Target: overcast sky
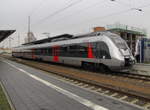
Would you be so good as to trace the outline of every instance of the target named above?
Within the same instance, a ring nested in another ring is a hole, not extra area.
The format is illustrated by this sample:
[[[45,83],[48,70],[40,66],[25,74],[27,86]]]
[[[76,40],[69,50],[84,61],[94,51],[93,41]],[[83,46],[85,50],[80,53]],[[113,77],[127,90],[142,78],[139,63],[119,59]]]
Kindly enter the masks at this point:
[[[18,35],[20,36],[21,42],[22,44],[23,42],[28,30],[27,27],[28,20],[28,16],[31,16],[31,29],[37,38],[37,39],[41,39],[45,37],[47,37],[41,33],[49,32],[51,36],[66,33],[75,34],[82,33],[91,32],[93,27],[98,26],[105,26],[109,24],[113,24],[117,22],[128,25],[136,27],[143,28],[147,29],[148,33],[148,36],[150,36],[150,0],[117,0],[113,1],[109,0],[1,0],[0,5],[0,29],[16,29],[16,32],[12,35],[10,36],[13,38],[12,42],[12,46],[17,46],[18,39]],[[5,45],[6,48],[8,45],[8,41],[6,38],[0,45],[0,46]],[[142,9],[142,11],[138,11],[137,9]]]

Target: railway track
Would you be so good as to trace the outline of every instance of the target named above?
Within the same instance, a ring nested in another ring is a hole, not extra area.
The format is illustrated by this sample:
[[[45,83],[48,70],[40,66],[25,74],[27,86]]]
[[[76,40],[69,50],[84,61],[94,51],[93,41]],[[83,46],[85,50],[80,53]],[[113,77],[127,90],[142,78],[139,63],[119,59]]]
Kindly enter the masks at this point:
[[[150,80],[150,76],[147,75],[137,74],[129,72],[115,72],[111,75],[115,76],[119,76],[128,78],[133,79],[141,80],[149,82]]]
[[[126,73],[122,75],[126,76],[130,78],[142,80],[146,81],[150,81],[150,76],[146,75],[137,74],[131,73]]]
[[[125,102],[129,104],[134,105],[138,107],[142,107],[145,110],[150,110],[150,101],[136,96],[137,95],[133,95],[126,93],[114,90],[115,89],[111,89],[106,87],[106,88],[102,86],[99,86],[89,83],[75,79],[70,78],[62,76],[60,76],[62,79],[68,82],[70,83],[68,84],[72,84],[79,87],[83,88],[87,90],[91,90],[89,91],[94,92],[101,95],[108,96],[114,99],[121,100],[119,101]]]
[[[121,101],[136,105],[136,106],[141,107],[147,110],[150,110],[150,91],[149,78],[146,77],[148,76],[142,75],[133,74],[125,73],[118,73],[114,75],[114,73],[112,74],[97,74],[87,71],[71,68],[71,69],[57,65],[58,66],[54,65],[52,66],[48,64],[39,62],[16,59],[12,58],[7,58],[11,60],[13,60],[39,69],[49,72],[47,73],[55,76],[59,79],[67,82],[76,86],[78,86],[82,88],[87,89],[91,91],[99,94],[108,96],[112,98],[114,98]],[[57,70],[62,70],[60,71]],[[86,79],[85,77],[86,75]],[[142,84],[141,82],[142,80]]]

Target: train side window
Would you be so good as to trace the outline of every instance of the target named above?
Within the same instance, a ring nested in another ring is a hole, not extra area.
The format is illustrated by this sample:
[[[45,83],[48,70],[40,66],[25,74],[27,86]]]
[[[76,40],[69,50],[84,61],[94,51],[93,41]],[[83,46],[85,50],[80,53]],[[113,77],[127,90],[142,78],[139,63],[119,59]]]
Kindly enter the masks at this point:
[[[86,44],[77,44],[69,46],[69,52],[68,52],[70,57],[87,57],[87,48]]]
[[[61,46],[59,49],[59,55],[62,56],[67,56],[68,50],[67,46]]]
[[[49,49],[45,48],[43,50],[43,55],[47,56],[48,54],[48,50]]]
[[[38,50],[40,49],[35,49],[35,54],[38,55]]]
[[[105,42],[97,42],[96,46],[97,46],[96,54],[97,58],[100,58],[111,59],[111,58],[108,46],[107,45]]]
[[[36,49],[36,55],[41,55],[41,49]]]
[[[87,58],[88,54],[88,44],[86,43],[82,43],[84,44],[79,44],[80,47],[79,48],[80,57],[82,57]]]
[[[68,56],[71,57],[78,57],[77,49],[78,49],[77,45],[70,45],[68,48]]]
[[[39,49],[39,55],[43,55],[43,50],[41,49]]]
[[[46,54],[51,56],[52,54],[52,48],[48,48],[48,53]]]
[[[45,50],[42,48],[41,51],[41,55],[44,55]]]
[[[40,49],[40,54],[44,56],[46,56],[48,54],[47,49],[48,48],[44,48]]]

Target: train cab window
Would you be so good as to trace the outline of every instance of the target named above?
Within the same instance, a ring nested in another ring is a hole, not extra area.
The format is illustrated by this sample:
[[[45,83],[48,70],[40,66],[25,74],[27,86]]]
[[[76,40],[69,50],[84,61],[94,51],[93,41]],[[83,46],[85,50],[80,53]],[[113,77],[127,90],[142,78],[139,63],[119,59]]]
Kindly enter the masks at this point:
[[[125,49],[126,50],[127,49],[127,45],[123,39],[119,37],[117,37],[119,38],[116,37],[112,38],[112,39],[114,43],[115,43],[117,47],[121,49]]]
[[[122,49],[126,49],[124,50],[128,49],[126,42],[123,40],[125,39],[123,39],[118,35],[112,33],[108,33],[109,36],[118,48]]]

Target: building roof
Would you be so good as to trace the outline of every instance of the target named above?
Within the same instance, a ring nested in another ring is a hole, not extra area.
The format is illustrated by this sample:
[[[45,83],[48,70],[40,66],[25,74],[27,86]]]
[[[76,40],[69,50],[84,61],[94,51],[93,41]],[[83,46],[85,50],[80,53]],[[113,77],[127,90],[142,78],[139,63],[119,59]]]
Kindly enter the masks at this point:
[[[0,43],[2,41],[9,36],[15,32],[17,30],[0,30]]]
[[[108,31],[109,31],[113,32],[111,31],[116,32],[123,32],[135,34],[141,36],[146,36],[146,34],[141,32],[130,30],[118,28],[113,28],[115,29],[108,29]]]
[[[135,34],[141,36],[146,36],[147,34],[147,33],[146,29],[143,29],[139,27],[135,27],[131,26],[118,23],[114,23],[116,24],[107,25],[107,29],[108,31],[117,32],[123,32]]]

